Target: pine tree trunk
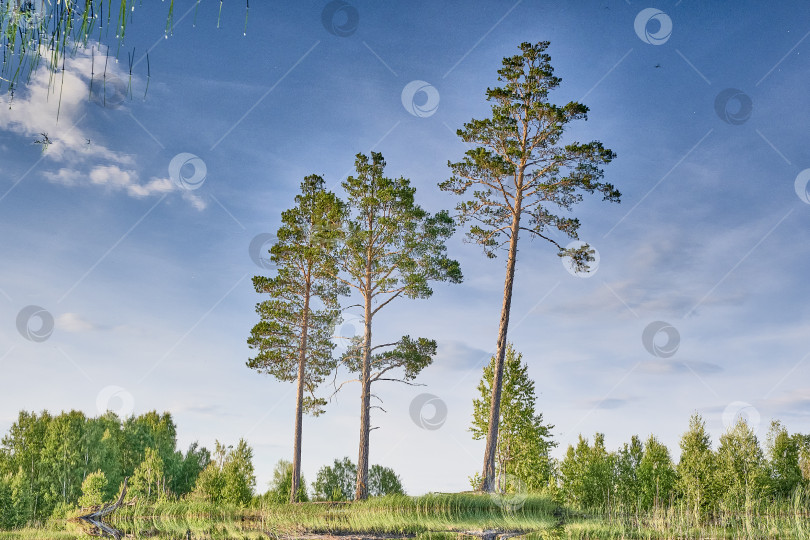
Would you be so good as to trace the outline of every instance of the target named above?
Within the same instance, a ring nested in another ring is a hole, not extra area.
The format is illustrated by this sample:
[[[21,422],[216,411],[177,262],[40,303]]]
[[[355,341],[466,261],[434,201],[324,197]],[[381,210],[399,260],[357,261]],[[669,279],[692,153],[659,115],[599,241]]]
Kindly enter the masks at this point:
[[[497,345],[496,362],[494,367],[489,420],[482,477],[481,491],[488,492],[493,492],[495,488],[495,468],[503,374],[503,370],[507,341],[507,335],[515,270],[522,197],[521,187],[522,181],[522,173],[518,180],[508,256],[504,289],[504,293]]]
[[[369,463],[370,416],[370,383],[364,375],[364,380],[362,384],[362,391],[361,402],[362,406],[361,417],[361,429],[357,473],[357,483],[356,487],[355,500],[363,500],[367,498],[368,494],[367,482]],[[364,360],[363,372],[367,373],[369,369],[369,364],[367,360]]]
[[[367,260],[366,279],[365,316],[363,358],[361,377],[361,418],[359,451],[357,467],[357,478],[355,500],[365,500],[368,495],[367,482],[369,463],[370,415],[370,393],[371,383],[370,379],[371,363],[371,321],[372,315],[371,296],[371,262],[369,253]]]
[[[308,335],[308,323],[310,296],[310,284],[308,279],[305,292],[299,355],[297,385],[297,393],[295,427],[295,435],[293,465],[290,499],[291,504],[297,502],[300,483],[301,459],[302,435],[303,405],[303,397]]]

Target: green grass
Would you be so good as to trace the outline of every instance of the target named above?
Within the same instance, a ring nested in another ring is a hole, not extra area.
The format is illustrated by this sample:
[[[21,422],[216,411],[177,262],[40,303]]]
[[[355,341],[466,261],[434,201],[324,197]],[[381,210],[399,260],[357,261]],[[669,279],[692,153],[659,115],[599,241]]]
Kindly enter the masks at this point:
[[[421,497],[389,496],[353,503],[270,504],[256,509],[241,510],[237,508],[182,501],[123,507],[109,523],[126,533],[153,537],[159,531],[162,538],[181,538],[188,529],[194,538],[265,538],[359,534],[390,537],[455,538],[461,533],[479,533],[485,530],[507,531],[514,533],[538,532],[551,529],[559,522],[561,509],[547,497],[531,494],[512,508],[485,494],[430,494]],[[0,532],[0,538],[46,538],[53,539],[84,538],[83,525],[73,520],[69,520],[57,529],[52,521],[46,529],[29,529],[4,533]]]
[[[518,536],[523,540],[602,539],[705,539],[786,538],[810,540],[810,499],[806,495],[787,501],[752,507],[746,512],[720,512],[710,521],[698,522],[683,507],[675,506],[643,513],[610,509],[597,513],[575,512],[561,507],[545,496],[531,495],[514,508],[499,506],[498,500],[484,494],[463,493],[459,494],[431,494],[417,497],[391,496],[354,503],[267,504],[259,508],[247,509],[189,501],[166,501],[154,504],[122,507],[112,521],[113,525],[136,538],[184,538],[188,529],[193,537],[213,540],[238,538],[247,540],[338,536],[448,540],[480,535],[486,530]],[[0,532],[0,539],[39,539],[62,540],[87,538],[85,525],[70,519],[66,521],[49,521],[43,528]]]
[[[681,504],[676,503],[670,507],[654,509],[648,512],[636,512],[626,509],[608,508],[589,517],[568,523],[565,528],[566,538],[631,539],[750,539],[781,539],[810,540],[810,494],[799,488],[789,499],[750,502],[745,509],[717,509],[714,515],[699,520]]]
[[[163,530],[180,530],[204,528],[206,524],[238,521],[244,524],[246,529],[257,529],[276,536],[323,535],[358,533],[379,535],[408,536],[427,533],[451,533],[488,530],[523,532],[549,529],[557,523],[558,506],[545,496],[528,496],[519,508],[502,507],[497,500],[486,495],[472,494],[430,494],[419,497],[397,496],[382,497],[354,503],[327,503],[269,504],[257,509],[241,511],[235,508],[217,507],[193,503],[161,503],[147,508],[129,507],[116,517],[115,524],[120,528],[138,529],[148,522],[155,528]]]

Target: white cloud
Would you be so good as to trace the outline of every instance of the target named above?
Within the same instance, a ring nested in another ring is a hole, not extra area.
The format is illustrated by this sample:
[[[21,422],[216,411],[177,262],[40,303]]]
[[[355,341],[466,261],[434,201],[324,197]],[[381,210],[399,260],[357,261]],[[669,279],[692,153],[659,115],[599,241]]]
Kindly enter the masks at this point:
[[[101,159],[120,164],[133,164],[133,157],[125,153],[114,151],[96,141],[86,142],[91,138],[81,125],[87,113],[89,86],[85,79],[92,69],[92,61],[88,52],[80,50],[74,57],[66,59],[65,70],[53,75],[49,73],[44,61],[23,88],[16,91],[13,98],[7,94],[0,97],[0,105],[5,109],[0,117],[0,128],[32,139],[46,132],[51,142],[44,154],[45,159],[56,162],[82,163],[89,158]]]
[[[85,175],[76,170],[64,168],[60,168],[56,173],[49,171],[44,171],[43,175],[48,181],[68,186],[73,186],[78,185]]]
[[[153,195],[158,195],[181,190],[183,198],[191,203],[196,209],[201,210],[205,209],[207,205],[201,198],[183,190],[168,178],[162,178],[152,177],[147,183],[140,183],[137,171],[130,169],[124,169],[116,165],[96,165],[87,174],[72,168],[61,168],[56,172],[46,171],[42,174],[48,181],[67,186],[87,185],[104,186],[113,191],[124,191],[133,198],[141,199]]]
[[[91,170],[88,176],[92,184],[109,186],[113,188],[125,188],[135,182],[135,175],[134,171],[126,171],[121,169],[117,166],[97,166]]]
[[[133,185],[128,187],[128,190],[131,195],[135,197],[145,197],[155,193],[167,193],[173,191],[176,187],[169,178],[153,178],[147,183],[142,185]]]
[[[75,313],[68,312],[57,317],[56,321],[56,325],[60,330],[64,330],[68,332],[84,332],[92,330],[96,328],[93,324],[85,320],[79,315]]]
[[[207,207],[207,203],[203,199],[196,195],[188,191],[183,190],[182,195],[183,199],[187,201],[198,210],[202,211]]]
[[[64,71],[52,76],[43,62],[41,67],[33,73],[29,82],[15,93],[13,98],[9,95],[0,96],[0,107],[5,109],[0,117],[0,130],[17,134],[32,142],[46,134],[51,143],[43,151],[43,160],[61,166],[56,170],[46,170],[41,174],[50,182],[67,186],[103,186],[110,190],[123,192],[136,199],[178,191],[182,192],[182,198],[199,210],[206,209],[207,203],[197,195],[189,193],[167,178],[153,178],[141,183],[133,155],[111,149],[82,126],[84,119],[98,105],[91,103],[89,78],[94,69],[89,49],[80,50],[72,57],[66,59]],[[107,80],[122,80],[128,77],[116,64],[110,63],[107,68]]]
[[[138,176],[136,172],[132,170],[124,170],[115,165],[99,166],[92,169],[88,176],[90,183],[97,185],[103,185],[115,190],[124,190],[131,196],[137,198],[143,198],[155,194],[159,194],[171,192],[179,189],[170,179],[164,178],[153,178],[145,184],[138,183]]]

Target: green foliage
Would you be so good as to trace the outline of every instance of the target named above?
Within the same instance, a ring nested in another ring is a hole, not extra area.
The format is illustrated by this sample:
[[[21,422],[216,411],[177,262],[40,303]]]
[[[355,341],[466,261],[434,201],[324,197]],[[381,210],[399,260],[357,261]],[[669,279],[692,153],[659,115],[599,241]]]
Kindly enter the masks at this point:
[[[579,444],[569,447],[565,458],[560,465],[558,485],[566,502],[582,509],[604,511],[610,514],[655,516],[681,520],[690,526],[725,520],[739,521],[745,515],[745,526],[750,529],[752,516],[765,515],[777,508],[790,515],[806,501],[805,483],[801,476],[802,456],[806,435],[791,434],[777,421],[771,425],[766,446],[767,456],[761,451],[756,435],[744,420],[740,420],[721,436],[718,450],[713,453],[711,441],[701,415],[695,414],[690,418],[688,430],[682,435],[680,443],[681,454],[679,463],[674,467],[668,448],[652,435],[644,443],[635,435],[615,453],[606,452],[602,435],[597,434],[592,447],[580,435]]]
[[[0,477],[0,530],[12,528],[16,523],[16,519],[12,497],[12,485],[13,477],[10,473]]]
[[[344,245],[340,264],[349,277],[350,285],[363,294],[386,297],[403,295],[409,298],[429,298],[432,294],[431,281],[461,282],[462,276],[458,262],[447,258],[445,242],[454,232],[453,221],[445,210],[432,215],[415,203],[415,188],[410,186],[410,181],[402,177],[393,180],[384,176],[385,161],[381,153],[371,152],[371,160],[363,154],[356,154],[356,176],[350,176],[343,184],[347,199],[347,210]],[[369,262],[373,262],[370,289],[364,283]]]
[[[600,193],[606,201],[618,202],[621,194],[610,184],[601,182],[604,173],[600,167],[615,159],[615,154],[598,142],[559,144],[569,122],[587,119],[588,107],[574,101],[560,107],[548,101],[550,91],[558,87],[562,79],[555,76],[547,53],[549,42],[521,43],[521,54],[505,58],[498,79],[504,86],[487,89],[487,99],[491,104],[492,117],[481,120],[473,119],[457,132],[461,140],[475,147],[466,152],[463,161],[449,164],[454,176],[440,184],[440,189],[464,196],[472,187],[472,196],[456,206],[462,223],[474,221],[467,233],[470,240],[481,245],[487,255],[493,258],[506,237],[507,243],[516,230],[510,230],[514,220],[526,219],[520,228],[557,246],[561,256],[569,254],[580,267],[593,260],[588,245],[576,250],[566,250],[547,234],[558,231],[571,238],[577,238],[578,219],[554,214],[555,209],[567,211],[583,199],[582,193]]]
[[[769,430],[766,446],[769,462],[768,467],[770,491],[774,496],[788,498],[802,483],[801,457],[803,448],[803,439],[801,435],[797,434],[791,436],[779,421],[773,421]]]
[[[604,443],[604,434],[596,433],[594,437],[594,445],[590,446],[588,440],[580,435],[577,447],[569,446],[564,459],[560,465],[563,491],[565,492],[567,502],[582,508],[590,509],[605,508],[610,502],[614,488],[614,470],[615,456],[607,452]]]
[[[673,495],[677,476],[667,447],[659,442],[655,436],[651,435],[644,446],[643,456],[638,464],[638,481],[640,489],[640,507],[646,510],[663,507],[669,504]]]
[[[88,474],[82,484],[82,494],[77,504],[82,507],[88,507],[101,505],[104,501],[104,495],[108,482],[105,474],[101,470]]]
[[[496,455],[496,473],[498,477],[509,475],[519,479],[528,490],[537,492],[547,486],[550,476],[549,449],[557,445],[551,439],[552,425],[543,423],[543,415],[535,410],[536,397],[535,386],[528,374],[528,365],[522,361],[522,355],[514,350],[513,345],[509,343],[506,350],[503,375],[499,426]],[[478,387],[479,397],[473,400],[474,410],[471,431],[475,440],[486,438],[489,419],[493,376],[496,359],[494,355],[486,367]]]
[[[86,418],[82,412],[76,411],[71,411],[53,418],[48,425],[41,457],[46,475],[49,480],[48,489],[44,494],[44,503],[49,515],[58,504],[67,505],[74,503],[81,494],[81,483],[85,472],[89,472],[84,469],[83,457],[87,448],[84,436]]]
[[[423,338],[413,339],[407,335],[394,342],[374,345],[371,340],[374,316],[397,297],[427,298],[432,295],[431,281],[461,282],[462,275],[458,262],[447,257],[445,241],[454,233],[454,221],[445,210],[432,215],[415,203],[415,190],[405,178],[392,179],[384,176],[385,161],[381,153],[371,152],[371,159],[363,154],[357,154],[355,162],[356,174],[342,183],[346,196],[346,210],[342,240],[339,251],[340,279],[362,298],[364,334],[356,337],[341,359],[350,370],[358,373],[361,386],[360,446],[356,498],[363,499],[367,494],[368,456],[372,383],[382,380],[407,382],[414,379],[422,369],[431,363],[436,351],[436,341]]]
[[[14,474],[16,480],[24,484],[19,490],[21,500],[17,507],[17,519],[23,523],[47,517],[52,507],[44,503],[46,493],[50,491],[49,487],[51,470],[48,463],[42,457],[47,429],[53,417],[45,410],[39,415],[20,410],[17,420],[2,439],[3,455],[8,456],[3,460],[4,472]]]
[[[313,485],[314,497],[318,500],[325,500],[336,501],[349,500],[353,499],[355,481],[357,476],[356,466],[351,461],[349,457],[345,457],[341,460],[335,459],[332,466],[324,466],[318,471],[315,482]]]
[[[758,444],[757,438],[753,431],[742,417],[720,437],[720,443],[717,453],[717,467],[718,482],[722,487],[723,493],[721,501],[726,509],[742,509],[749,508],[752,503],[766,496],[768,488],[768,480],[763,453]]]
[[[218,504],[222,502],[223,480],[220,467],[213,461],[199,474],[194,489],[191,494],[192,499],[203,501],[212,504]]]
[[[520,231],[556,245],[559,256],[569,256],[578,270],[585,270],[594,258],[592,249],[586,244],[574,249],[564,247],[552,237],[558,232],[570,238],[578,238],[579,220],[568,215],[573,206],[583,200],[583,194],[601,194],[605,201],[620,202],[620,193],[612,185],[601,181],[604,175],[601,167],[614,159],[615,154],[598,142],[559,144],[569,121],[587,119],[588,107],[575,101],[559,107],[549,101],[549,92],[559,86],[561,80],[555,76],[547,50],[549,42],[520,43],[520,54],[503,59],[503,66],[498,72],[502,86],[487,89],[487,99],[491,104],[491,118],[473,119],[456,132],[470,148],[460,162],[448,162],[453,176],[439,184],[440,189],[465,197],[456,207],[458,224],[468,224],[467,239],[481,246],[487,257],[494,258],[499,250],[508,245],[505,286],[499,328],[496,373],[501,373],[506,346]],[[482,489],[491,490],[493,486],[500,416],[493,416],[487,429]],[[499,375],[492,386],[492,403],[500,403],[501,380]]]
[[[155,450],[160,458],[166,466],[167,472],[174,469],[176,442],[176,427],[170,413],[159,414],[155,411],[151,411],[140,416],[127,418],[123,423],[120,436],[123,470],[124,476],[131,476],[144,459],[146,449],[151,448]]]
[[[256,481],[252,462],[253,452],[244,439],[240,439],[236,448],[226,447],[217,440],[212,460],[199,475],[192,495],[194,499],[200,500],[213,504],[229,504],[241,507],[245,507],[251,502]]]
[[[289,461],[283,459],[278,461],[274,469],[273,476],[269,490],[264,496],[267,501],[275,503],[285,503],[290,501],[290,494],[292,487],[293,464]],[[296,499],[299,502],[309,502],[309,497],[306,488],[306,480],[302,474]]]
[[[282,381],[298,381],[294,438],[294,463],[291,470],[290,496],[293,501],[300,500],[300,462],[302,438],[302,416],[305,411],[318,417],[322,412],[327,400],[316,396],[315,390],[338,365],[332,354],[335,345],[332,341],[335,326],[340,320],[339,296],[347,294],[347,287],[337,279],[337,255],[336,244],[339,239],[344,211],[342,204],[333,193],[325,191],[323,178],[310,174],[301,185],[301,193],[295,197],[296,206],[282,213],[282,225],[276,233],[277,241],[270,250],[272,261],[278,266],[275,277],[254,276],[253,282],[256,291],[271,296],[255,307],[261,321],[253,327],[248,343],[251,348],[258,349],[257,355],[246,363],[249,367],[269,374]]]
[[[432,294],[431,281],[461,282],[462,276],[458,263],[446,257],[445,241],[454,233],[453,222],[448,213],[443,211],[432,216],[415,203],[415,190],[406,178],[391,179],[383,175],[386,164],[381,154],[372,152],[371,159],[361,153],[356,156],[356,176],[351,176],[342,184],[348,196],[345,232],[340,261],[341,270],[347,275],[345,282],[363,297],[369,320],[364,322],[370,330],[373,316],[390,301],[400,296],[411,298],[429,298]],[[396,343],[386,346],[390,350],[372,355],[372,351],[382,347],[364,343],[359,336],[342,358],[351,371],[362,372],[364,361],[369,360],[376,372],[362,375],[370,381],[378,380],[389,371],[400,368],[404,371],[403,381],[411,380],[432,361],[436,346],[435,341],[405,336]]]
[[[137,499],[141,501],[151,502],[165,494],[164,462],[156,450],[152,448],[146,448],[144,458],[140,465],[135,470],[131,478],[127,495],[128,499]]]
[[[324,501],[344,501],[353,499],[357,470],[355,465],[348,456],[340,460],[335,459],[332,466],[324,466],[318,471],[316,479],[313,485],[314,499]],[[400,479],[393,469],[374,464],[370,466],[368,478],[368,495],[374,497],[393,495],[404,495],[405,492]]]
[[[680,443],[681,455],[677,468],[678,476],[677,486],[680,493],[695,520],[700,520],[710,515],[714,512],[720,493],[719,487],[716,482],[717,459],[711,448],[711,439],[705,427],[705,421],[696,413],[690,418],[689,429],[682,435]]]
[[[405,495],[405,493],[399,477],[393,469],[375,464],[371,466],[369,471],[368,486],[369,496]]]
[[[109,412],[102,417],[95,419],[89,419],[86,434],[89,441],[89,448],[93,449],[88,454],[88,471],[94,468],[103,472],[108,481],[103,494],[104,500],[110,500],[116,496],[118,487],[123,481],[124,475],[121,456],[121,422],[114,413]]]
[[[642,491],[641,482],[639,476],[639,468],[643,457],[645,453],[644,446],[637,435],[633,435],[630,442],[623,445],[616,454],[615,464],[616,484],[616,502],[625,508],[636,508],[640,503],[639,499]]]
[[[244,439],[240,439],[235,449],[228,453],[222,470],[223,480],[223,498],[226,503],[242,506],[247,506],[252,499],[256,481],[252,462],[253,452]]]
[[[82,484],[91,474],[100,471],[108,481],[101,494],[103,501],[115,498],[125,476],[133,476],[136,469],[144,463],[148,448],[153,463],[159,458],[163,465],[158,492],[168,494],[183,495],[191,489],[200,470],[207,464],[208,452],[193,445],[186,457],[176,449],[176,428],[170,414],[153,412],[122,420],[110,411],[97,418],[87,418],[82,412],[72,411],[53,416],[46,411],[39,414],[22,411],[3,439],[0,448],[0,478],[10,475],[13,511],[6,507],[4,514],[13,514],[15,526],[45,521],[58,505],[63,509],[77,504],[82,493]],[[153,479],[148,485],[145,480],[146,470],[142,468],[135,483],[136,492],[142,486],[145,491],[154,493],[159,481]]]
[[[205,447],[200,447],[197,442],[193,442],[189,447],[186,453],[182,458],[176,473],[172,475],[173,483],[173,492],[180,495],[190,493],[193,489],[196,481],[198,477],[211,461],[211,456],[209,451]]]
[[[25,472],[21,468],[11,481],[11,501],[14,509],[7,509],[14,518],[13,526],[20,527],[25,525],[33,521],[36,514],[35,509],[36,496],[33,490],[32,483]]]
[[[799,465],[805,485],[806,485],[810,491],[810,435],[805,436],[805,440],[802,444],[800,451],[799,461]]]
[[[333,193],[325,191],[323,179],[315,174],[305,178],[301,186],[301,193],[295,197],[296,206],[282,213],[282,225],[276,233],[277,241],[270,249],[271,259],[278,267],[275,277],[254,276],[253,281],[256,291],[270,296],[255,307],[261,321],[253,327],[248,343],[250,347],[257,350],[257,355],[247,362],[248,367],[269,374],[282,381],[296,381],[299,376],[299,363],[303,352],[303,386],[310,396],[297,405],[313,415],[321,414],[325,400],[315,397],[315,390],[336,367],[336,362],[332,357],[334,328],[340,319],[338,297],[348,291],[338,280],[335,244],[339,240],[343,206]],[[316,300],[321,308],[314,309]]]

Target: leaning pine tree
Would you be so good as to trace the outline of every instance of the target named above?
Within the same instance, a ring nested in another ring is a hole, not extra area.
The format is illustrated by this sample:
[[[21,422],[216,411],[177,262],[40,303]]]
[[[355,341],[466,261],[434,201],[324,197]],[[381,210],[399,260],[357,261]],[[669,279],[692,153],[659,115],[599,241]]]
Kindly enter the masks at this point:
[[[355,499],[365,499],[368,495],[370,417],[372,382],[393,381],[408,382],[414,379],[422,369],[431,363],[436,351],[436,341],[423,338],[413,339],[406,335],[394,342],[372,344],[372,327],[375,316],[398,297],[425,298],[432,296],[431,281],[461,282],[462,276],[458,262],[446,257],[445,241],[454,233],[453,220],[446,211],[430,214],[414,202],[415,189],[406,178],[391,179],[383,176],[385,164],[382,154],[373,152],[370,159],[361,153],[356,156],[356,176],[350,176],[343,184],[347,197],[346,201],[347,211],[340,264],[342,280],[360,296],[364,312],[364,335],[356,338],[343,356],[343,361],[351,371],[358,373],[361,386],[360,438]],[[397,377],[394,370],[402,371]]]
[[[333,329],[340,319],[338,296],[346,292],[345,288],[336,278],[335,244],[339,234],[342,205],[334,194],[324,190],[324,179],[312,174],[301,185],[301,193],[295,198],[296,206],[282,213],[282,225],[277,232],[277,243],[270,248],[271,259],[277,267],[276,277],[255,276],[253,280],[256,291],[271,296],[257,305],[260,322],[255,325],[248,340],[250,347],[258,350],[257,356],[246,363],[249,367],[272,375],[281,381],[297,381],[293,467],[290,501],[295,503],[299,494],[301,464],[302,414],[307,412],[316,416],[323,412],[324,399],[315,397],[314,390],[337,367],[331,353],[335,345],[332,341]]]
[[[505,58],[498,77],[505,85],[487,91],[487,98],[492,104],[492,117],[482,120],[473,119],[457,132],[464,142],[476,145],[461,162],[449,164],[454,175],[439,185],[442,190],[464,195],[472,188],[472,196],[457,205],[460,223],[472,222],[468,232],[470,240],[481,245],[486,255],[494,259],[499,248],[509,245],[503,301],[498,334],[481,489],[491,492],[494,486],[503,368],[520,230],[549,242],[558,248],[560,256],[570,257],[576,268],[583,271],[593,259],[593,252],[587,244],[568,250],[548,235],[555,229],[576,240],[579,219],[555,214],[556,210],[568,210],[583,199],[582,193],[600,192],[606,201],[619,202],[620,194],[611,184],[601,182],[604,173],[600,167],[615,158],[615,154],[599,142],[559,144],[566,125],[573,120],[586,119],[588,110],[585,105],[575,102],[560,106],[547,102],[548,92],[559,85],[560,79],[554,76],[549,56],[545,52],[549,43],[521,43],[522,54]]]

